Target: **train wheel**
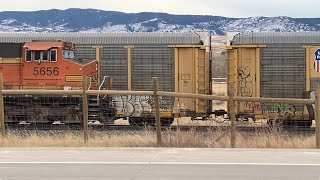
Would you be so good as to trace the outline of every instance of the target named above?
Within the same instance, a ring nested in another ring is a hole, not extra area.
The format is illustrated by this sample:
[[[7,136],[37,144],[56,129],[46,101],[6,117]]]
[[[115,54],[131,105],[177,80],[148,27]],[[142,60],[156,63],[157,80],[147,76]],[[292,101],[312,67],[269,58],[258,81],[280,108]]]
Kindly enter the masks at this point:
[[[144,126],[146,123],[143,118],[129,118],[129,124],[135,126]]]
[[[162,118],[161,121],[161,125],[164,126],[169,126],[174,122],[174,118]]]
[[[161,126],[166,126],[166,127],[171,125],[173,123],[174,119],[175,118],[162,118],[160,119],[161,123]],[[147,124],[151,126],[156,126],[156,122],[155,119],[151,119],[147,121]]]

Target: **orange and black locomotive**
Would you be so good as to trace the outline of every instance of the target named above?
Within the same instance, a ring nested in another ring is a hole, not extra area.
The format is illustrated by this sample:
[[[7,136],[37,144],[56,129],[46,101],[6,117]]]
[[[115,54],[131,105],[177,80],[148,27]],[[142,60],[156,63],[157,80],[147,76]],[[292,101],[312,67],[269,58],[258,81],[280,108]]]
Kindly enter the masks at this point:
[[[90,79],[90,88],[98,88],[98,64],[97,60],[76,59],[74,44],[69,42],[55,41],[33,41],[22,43],[0,43],[0,71],[3,75],[4,79],[4,89],[61,89],[68,90],[81,89],[83,77],[86,76]],[[33,121],[39,123],[52,123],[56,122],[65,123],[77,123],[81,122],[82,115],[81,110],[81,98],[73,96],[35,96],[22,95],[18,96],[5,96],[5,117],[7,123],[19,123],[29,121]],[[105,112],[100,106],[110,107],[106,105],[107,101],[103,103],[97,103],[97,110]],[[104,121],[100,115],[98,121]]]

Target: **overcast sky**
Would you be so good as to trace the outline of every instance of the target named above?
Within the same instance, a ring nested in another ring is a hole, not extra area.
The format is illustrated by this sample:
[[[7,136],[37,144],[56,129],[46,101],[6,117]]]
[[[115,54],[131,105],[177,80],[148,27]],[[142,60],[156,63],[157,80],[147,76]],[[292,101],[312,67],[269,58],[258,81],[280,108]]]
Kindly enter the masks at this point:
[[[91,8],[112,11],[120,11],[129,13],[144,12],[164,12],[172,14],[183,14],[206,15],[212,15],[232,17],[266,16],[280,16],[303,17],[320,17],[319,10],[319,0],[25,0],[1,0],[0,11],[30,11],[37,10],[56,9],[79,8]]]

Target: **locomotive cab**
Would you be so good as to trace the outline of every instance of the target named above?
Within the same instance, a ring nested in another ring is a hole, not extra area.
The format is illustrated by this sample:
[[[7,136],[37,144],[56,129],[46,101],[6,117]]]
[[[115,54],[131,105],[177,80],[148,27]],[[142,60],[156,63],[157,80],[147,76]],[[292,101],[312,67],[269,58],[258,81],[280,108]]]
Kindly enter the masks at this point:
[[[81,87],[83,76],[90,76],[91,81],[95,82],[96,85],[97,73],[97,60],[89,60],[85,61],[76,59],[74,46],[72,43],[59,41],[33,41],[31,42],[26,42],[22,49],[22,73],[21,80],[23,88],[28,88],[36,86],[41,88],[50,89],[52,88],[57,89],[77,89]]]

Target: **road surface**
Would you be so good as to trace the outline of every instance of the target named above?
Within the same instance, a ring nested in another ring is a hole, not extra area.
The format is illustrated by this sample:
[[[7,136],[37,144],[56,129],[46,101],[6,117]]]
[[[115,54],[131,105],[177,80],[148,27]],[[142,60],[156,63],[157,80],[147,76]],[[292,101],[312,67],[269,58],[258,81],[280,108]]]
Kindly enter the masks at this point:
[[[250,180],[257,179],[287,179],[320,180],[320,150],[285,150],[263,149],[186,149],[164,148],[0,148],[0,180],[11,180],[15,179],[20,180],[67,179],[83,180],[92,179],[119,179],[128,180],[132,179],[141,180],[162,180],[173,179],[177,180],[206,179],[217,179],[221,180],[236,179]]]

